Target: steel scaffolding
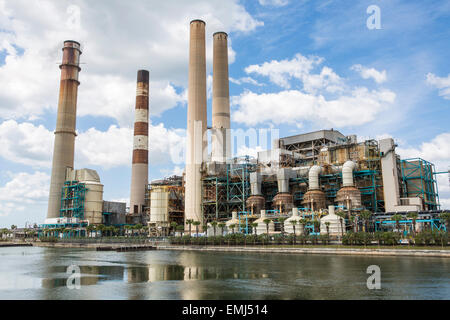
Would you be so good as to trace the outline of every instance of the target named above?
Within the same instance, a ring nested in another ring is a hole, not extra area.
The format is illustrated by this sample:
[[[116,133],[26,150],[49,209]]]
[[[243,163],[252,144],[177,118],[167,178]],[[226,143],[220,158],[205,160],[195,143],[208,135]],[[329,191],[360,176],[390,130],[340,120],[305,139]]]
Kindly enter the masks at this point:
[[[86,191],[88,190],[85,186],[85,184],[80,183],[77,181],[66,181],[62,187],[61,200],[60,217],[77,218],[83,221],[84,217],[85,207],[84,207]]]

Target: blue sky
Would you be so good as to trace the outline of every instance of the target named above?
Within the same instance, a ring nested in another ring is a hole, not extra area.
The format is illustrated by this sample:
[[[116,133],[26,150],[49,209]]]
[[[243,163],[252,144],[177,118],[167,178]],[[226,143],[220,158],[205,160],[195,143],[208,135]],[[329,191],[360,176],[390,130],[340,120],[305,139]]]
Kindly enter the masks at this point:
[[[346,135],[355,134],[362,138],[394,137],[399,145],[398,152],[403,157],[421,157],[436,164],[438,170],[445,171],[450,164],[450,67],[448,63],[450,48],[450,1],[305,1],[296,0],[213,1],[205,0],[181,1],[135,1],[131,4],[120,0],[89,2],[85,0],[59,1],[0,0],[0,226],[23,225],[27,222],[42,223],[45,218],[59,84],[59,70],[62,42],[67,39],[79,40],[83,46],[79,95],[75,168],[96,168],[105,186],[104,199],[127,201],[129,194],[133,115],[136,73],[138,69],[149,69],[151,76],[150,180],[181,173],[184,166],[182,161],[186,123],[186,103],[189,21],[198,17],[207,22],[207,74],[212,75],[212,34],[217,31],[228,31],[230,42],[230,93],[232,100],[232,129],[275,128],[283,136],[319,129],[336,128]],[[366,22],[370,15],[366,11],[371,4],[380,7],[381,29],[368,30]],[[441,204],[450,209],[450,190],[447,174],[439,177]],[[249,144],[247,151],[254,154],[259,146]],[[210,124],[211,102],[209,98],[208,107]]]

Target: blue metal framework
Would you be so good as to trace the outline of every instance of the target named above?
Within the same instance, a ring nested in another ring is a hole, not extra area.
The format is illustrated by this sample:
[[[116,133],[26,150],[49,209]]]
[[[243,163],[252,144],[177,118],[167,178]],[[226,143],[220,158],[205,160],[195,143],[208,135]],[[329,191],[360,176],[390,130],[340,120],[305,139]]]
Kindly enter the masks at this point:
[[[440,207],[439,200],[437,182],[434,175],[435,167],[432,163],[420,158],[413,158],[401,160],[401,167],[403,186],[403,194],[407,197],[418,197],[422,198],[426,207],[425,210],[439,210]]]
[[[235,210],[244,212],[246,209],[246,202],[250,194],[250,181],[249,174],[256,169],[256,165],[250,163],[250,159],[251,158],[248,156],[237,158],[234,159],[241,162],[237,164],[231,164],[227,165],[227,174],[226,178],[227,196],[228,212]]]
[[[88,190],[85,186],[85,184],[80,183],[77,181],[66,181],[62,189],[61,194],[61,198],[60,217],[77,218],[83,221],[85,210],[84,206],[86,191]]]
[[[431,229],[432,230],[438,230],[447,231],[445,224],[446,223],[442,223],[441,219],[435,218],[437,219],[416,219],[416,223],[430,223]],[[397,222],[393,220],[386,220],[382,221],[376,221],[375,224],[375,231],[377,231],[381,230],[381,225],[395,225]],[[399,223],[401,225],[406,225],[408,233],[413,230],[412,229],[413,225],[413,221],[409,219],[404,219],[406,220],[400,220]]]

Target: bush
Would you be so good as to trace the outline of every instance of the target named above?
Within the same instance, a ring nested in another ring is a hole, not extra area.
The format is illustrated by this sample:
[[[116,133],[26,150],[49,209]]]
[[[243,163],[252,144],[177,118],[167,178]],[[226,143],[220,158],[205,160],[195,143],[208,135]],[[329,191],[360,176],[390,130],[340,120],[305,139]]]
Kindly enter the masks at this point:
[[[53,237],[48,236],[50,237],[44,237],[40,238],[41,242],[55,243],[58,242],[58,238],[56,237],[51,236]]]

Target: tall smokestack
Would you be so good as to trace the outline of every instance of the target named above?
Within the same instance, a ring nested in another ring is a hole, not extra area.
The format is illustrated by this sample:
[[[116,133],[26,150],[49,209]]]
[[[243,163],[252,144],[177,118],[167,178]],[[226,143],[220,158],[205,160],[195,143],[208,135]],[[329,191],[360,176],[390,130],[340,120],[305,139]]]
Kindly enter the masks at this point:
[[[80,44],[75,41],[65,41],[63,49],[63,60],[60,66],[61,72],[60,91],[56,125],[51,180],[49,197],[47,218],[57,218],[60,216],[61,198],[61,191],[65,181],[66,169],[74,167],[74,151],[76,132],[75,133],[76,123],[76,114],[78,87],[80,83],[78,80],[78,75],[81,70],[79,66],[80,56],[82,54]]]
[[[136,101],[135,114],[134,135],[132,169],[131,191],[130,198],[130,212],[134,214],[139,214],[143,213],[143,208],[145,204],[145,190],[148,183],[148,135],[149,103],[149,71],[139,69],[137,77],[137,84]]]
[[[200,20],[193,20],[190,24],[190,42],[189,65],[188,102],[187,140],[186,171],[185,200],[185,220],[190,219],[196,221],[203,222],[203,218],[201,206],[201,194],[202,190],[201,181],[201,170],[202,164],[206,159],[205,153],[207,152],[207,139],[204,138],[207,128],[207,114],[206,75],[206,60],[205,37],[205,22]]]
[[[227,41],[228,35],[224,32],[218,32],[213,35],[213,90],[212,113],[212,160],[221,163],[225,163],[226,159],[230,157],[230,111],[229,86],[228,57],[228,48]]]

